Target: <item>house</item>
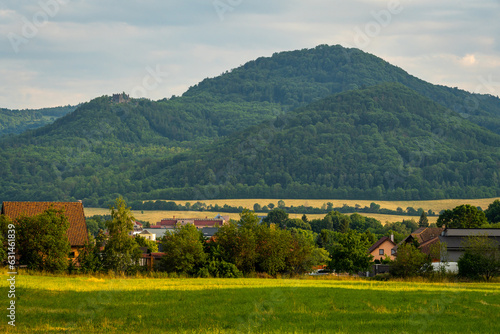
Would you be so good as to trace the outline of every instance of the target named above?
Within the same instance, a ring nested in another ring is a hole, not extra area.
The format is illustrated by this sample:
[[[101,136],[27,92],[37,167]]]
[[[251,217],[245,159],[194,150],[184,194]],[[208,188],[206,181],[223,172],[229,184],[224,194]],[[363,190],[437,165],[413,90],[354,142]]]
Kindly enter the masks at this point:
[[[138,235],[148,240],[156,241],[156,234],[154,234],[147,230],[143,230],[143,231],[137,234]]]
[[[165,236],[165,235],[169,230],[165,228],[147,228],[143,230],[140,235],[143,237],[146,237],[143,235],[152,235],[151,239],[149,240],[158,240]]]
[[[415,231],[408,236],[395,246],[394,249],[395,254],[397,254],[397,249],[401,244],[406,243],[412,243],[417,242],[419,246],[418,247],[423,253],[429,255],[431,254],[431,250],[434,245],[439,243],[439,236],[445,228],[429,227],[421,227]],[[432,259],[435,261],[439,261],[439,259]]]
[[[74,258],[78,257],[80,250],[88,241],[88,234],[83,205],[81,202],[3,202],[1,214],[5,215],[11,219],[14,222],[22,216],[33,216],[38,215],[51,208],[58,209],[63,209],[69,222],[69,227],[67,233],[68,240],[70,244],[71,248],[70,258]]]
[[[384,260],[388,255],[391,260],[394,260],[394,248],[396,245],[394,242],[394,237],[392,234],[391,237],[385,236],[380,239],[374,244],[370,247],[368,251],[374,258],[374,260]]]
[[[485,229],[469,228],[471,229],[445,229],[439,237],[439,240],[444,243],[446,243],[447,251],[447,259],[442,259],[452,263],[456,263],[459,259],[465,252],[464,241],[467,237],[472,236],[486,236],[497,241],[500,246],[500,229],[497,228]]]

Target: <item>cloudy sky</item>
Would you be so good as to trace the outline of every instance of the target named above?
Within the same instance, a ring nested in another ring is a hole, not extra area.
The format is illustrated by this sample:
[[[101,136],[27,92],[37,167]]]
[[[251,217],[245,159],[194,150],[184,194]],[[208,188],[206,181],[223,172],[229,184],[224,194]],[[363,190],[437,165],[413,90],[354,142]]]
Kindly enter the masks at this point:
[[[433,0],[300,0],[31,0],[2,0],[0,7],[0,108],[37,108],[73,104],[87,101],[95,97],[124,91],[134,97],[146,97],[154,100],[181,94],[188,88],[206,77],[213,77],[261,56],[269,56],[278,51],[312,48],[320,44],[340,44],[347,47],[356,47],[380,57],[431,83],[448,85],[476,92],[500,95],[500,0]]]

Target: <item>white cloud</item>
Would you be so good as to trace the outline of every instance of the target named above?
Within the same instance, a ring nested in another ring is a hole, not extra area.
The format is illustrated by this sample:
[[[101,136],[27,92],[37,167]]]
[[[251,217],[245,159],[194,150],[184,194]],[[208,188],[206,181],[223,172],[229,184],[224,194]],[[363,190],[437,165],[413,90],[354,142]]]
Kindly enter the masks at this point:
[[[4,36],[0,43],[0,59],[4,68],[0,85],[0,107],[19,108],[31,108],[78,103],[105,94],[124,91],[128,92],[142,83],[150,68],[160,67],[170,74],[157,87],[147,92],[149,98],[156,99],[182,94],[188,87],[207,77],[212,77],[260,56],[270,56],[273,52],[314,47],[319,44],[340,44],[350,47],[360,46],[363,50],[377,55],[427,81],[473,90],[478,86],[478,77],[492,76],[493,80],[500,81],[500,45],[498,37],[500,1],[488,0],[477,2],[464,0],[420,1],[400,0],[401,10],[386,17],[389,1],[341,1],[317,0],[308,1],[220,0],[232,8],[224,13],[222,20],[214,5],[214,0],[171,1],[149,0],[68,0],[26,44],[20,45],[18,54],[14,52],[7,38],[9,33],[22,34],[23,24],[22,17],[32,20],[34,15],[42,9],[38,2],[9,0],[0,5],[0,35]],[[355,43],[359,31],[368,35],[368,43]],[[40,0],[46,2],[63,0]]]

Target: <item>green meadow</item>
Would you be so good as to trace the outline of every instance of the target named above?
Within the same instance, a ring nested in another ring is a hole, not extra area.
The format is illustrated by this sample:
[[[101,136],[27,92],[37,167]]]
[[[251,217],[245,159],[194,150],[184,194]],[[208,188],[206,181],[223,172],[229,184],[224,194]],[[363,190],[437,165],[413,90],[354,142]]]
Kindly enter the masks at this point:
[[[383,282],[357,279],[323,278],[289,279],[253,279],[111,278],[76,276],[54,276],[18,275],[16,282],[16,328],[7,325],[7,274],[3,271],[0,284],[3,314],[0,329],[1,333],[313,333],[500,333],[500,322],[498,316],[500,309],[500,285],[496,283],[459,283]]]

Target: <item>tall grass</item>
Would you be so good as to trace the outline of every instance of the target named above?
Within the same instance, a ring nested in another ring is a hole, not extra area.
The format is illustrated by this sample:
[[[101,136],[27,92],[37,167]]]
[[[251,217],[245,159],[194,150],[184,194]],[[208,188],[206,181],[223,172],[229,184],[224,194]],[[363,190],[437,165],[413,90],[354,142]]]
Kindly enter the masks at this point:
[[[415,333],[422,332],[445,333],[499,333],[500,329],[497,315],[500,305],[500,285],[496,283],[468,283],[412,281],[403,280],[384,282],[345,277],[290,279],[259,279],[255,278],[227,279],[165,278],[156,276],[135,278],[78,275],[74,276],[36,275],[32,272],[21,272],[17,278],[17,328],[8,327],[6,320],[0,323],[0,332],[35,333],[223,333],[397,333]],[[7,287],[6,272],[1,272],[0,277],[0,295],[5,296]]]

